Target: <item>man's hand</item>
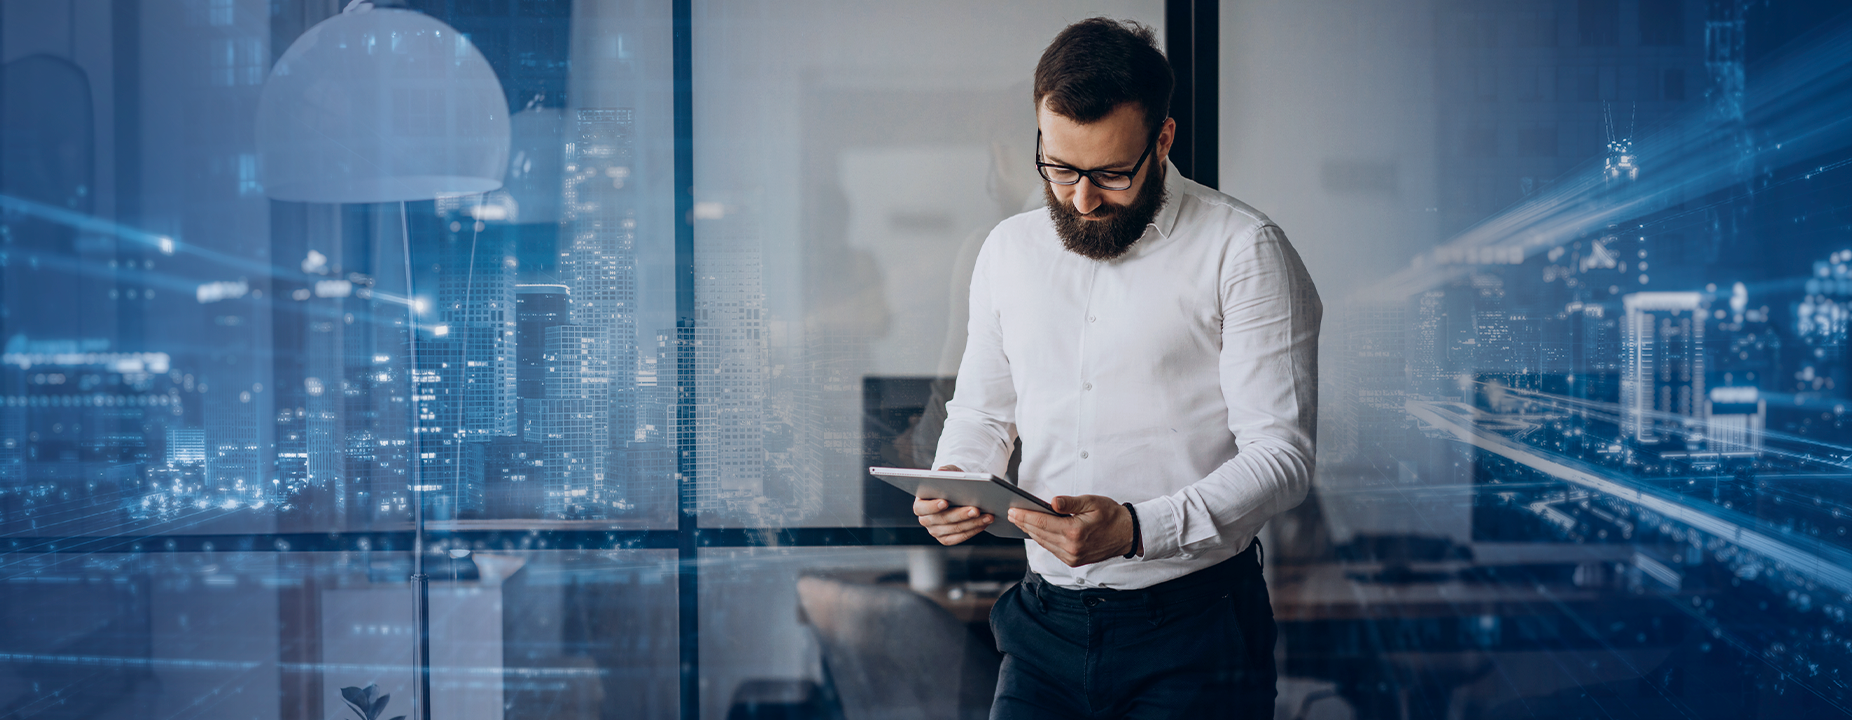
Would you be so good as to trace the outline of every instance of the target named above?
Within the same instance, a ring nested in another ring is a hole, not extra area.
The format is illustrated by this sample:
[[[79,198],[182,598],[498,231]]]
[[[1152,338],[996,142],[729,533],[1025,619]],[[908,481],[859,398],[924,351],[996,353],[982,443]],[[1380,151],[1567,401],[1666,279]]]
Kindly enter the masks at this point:
[[[944,545],[955,545],[963,542],[983,531],[994,521],[994,517],[983,513],[976,507],[952,507],[947,500],[916,498],[913,504],[913,511],[932,536]],[[962,472],[957,466],[947,465],[937,469],[943,471]]]
[[[1124,555],[1129,551],[1138,548],[1139,539],[1132,537],[1132,521],[1129,511],[1122,505],[1104,496],[1084,495],[1080,496],[1057,496],[1052,503],[1055,509],[1070,516],[1060,517],[1027,510],[1011,509],[1008,514],[1010,521],[1025,531],[1038,543],[1070,567],[1077,567]]]

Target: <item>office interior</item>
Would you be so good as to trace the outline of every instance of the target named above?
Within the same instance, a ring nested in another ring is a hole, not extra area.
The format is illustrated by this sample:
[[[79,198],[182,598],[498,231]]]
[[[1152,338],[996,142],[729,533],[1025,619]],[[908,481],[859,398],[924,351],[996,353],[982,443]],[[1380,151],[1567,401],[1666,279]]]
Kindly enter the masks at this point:
[[[0,0],[0,716],[23,718],[984,718],[999,662],[986,620],[990,605],[1026,569],[1021,542],[990,537],[940,548],[868,466],[927,467],[955,384],[971,265],[991,226],[1041,203],[1029,78],[1043,47],[1066,24],[1098,14],[1151,25],[1177,70],[1178,171],[1262,209],[1288,233],[1324,297],[1317,472],[1310,496],[1261,532],[1279,639],[1277,718],[1819,718],[1852,715],[1852,489],[1852,356],[1852,11],[1827,0],[1063,0],[896,2],[700,0]]]

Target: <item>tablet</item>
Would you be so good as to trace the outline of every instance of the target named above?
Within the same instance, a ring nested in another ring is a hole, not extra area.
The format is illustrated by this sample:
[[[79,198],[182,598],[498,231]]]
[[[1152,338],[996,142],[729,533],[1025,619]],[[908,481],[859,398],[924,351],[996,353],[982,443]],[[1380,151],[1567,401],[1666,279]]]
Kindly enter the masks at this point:
[[[945,499],[953,506],[974,506],[996,519],[985,531],[1001,537],[1027,539],[1028,535],[1008,520],[1007,509],[1016,508],[1065,517],[1045,501],[1023,490],[1007,480],[984,473],[976,473],[899,468],[871,467],[869,473],[918,498]]]

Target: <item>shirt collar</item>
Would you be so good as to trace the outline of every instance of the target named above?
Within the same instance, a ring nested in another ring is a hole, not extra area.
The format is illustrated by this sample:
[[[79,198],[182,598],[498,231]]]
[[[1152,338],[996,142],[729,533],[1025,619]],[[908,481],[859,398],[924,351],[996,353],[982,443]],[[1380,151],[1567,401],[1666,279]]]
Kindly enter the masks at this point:
[[[1167,157],[1164,161],[1165,177],[1165,201],[1151,224],[1166,238],[1170,236],[1175,225],[1185,190],[1184,184],[1186,181]]]

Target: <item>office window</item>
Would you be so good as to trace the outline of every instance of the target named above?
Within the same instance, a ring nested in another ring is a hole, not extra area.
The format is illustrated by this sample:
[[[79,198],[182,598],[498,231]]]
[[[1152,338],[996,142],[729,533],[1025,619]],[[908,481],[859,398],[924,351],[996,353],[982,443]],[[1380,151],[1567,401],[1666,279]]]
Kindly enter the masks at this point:
[[[1842,597],[1852,581],[1833,572],[1850,546],[1833,510],[1846,502],[1842,489],[1774,478],[1789,464],[1830,463],[1851,435],[1834,406],[1785,407],[1789,393],[1843,393],[1842,348],[1852,257],[1821,213],[1824,189],[1852,142],[1832,111],[1842,100],[1839,5],[1775,2],[1761,5],[1639,2],[1508,3],[1510,13],[1556,9],[1574,46],[1543,53],[1521,43],[1463,53],[1442,24],[1430,42],[1397,33],[1405,7],[1323,3],[1244,4],[1224,17],[1222,190],[1264,212],[1282,228],[1312,270],[1323,300],[1317,497],[1272,524],[1268,555],[1286,581],[1270,584],[1294,692],[1282,685],[1283,714],[1484,718],[1773,712],[1784,701],[1836,718],[1845,694],[1823,682],[1745,710],[1747,687],[1847,662],[1846,649],[1819,641],[1830,625],[1819,596]],[[1417,620],[1391,601],[1442,577],[1449,590],[1576,587],[1581,599],[1538,612],[1481,604],[1470,622],[1449,611]],[[1415,647],[1423,662],[1478,657],[1516,683],[1541,681],[1530,659],[1594,673],[1521,688],[1502,680],[1452,680],[1399,660]],[[1332,158],[1399,158],[1394,196],[1335,193]],[[1741,146],[1695,147],[1750,127],[1781,136],[1783,159],[1758,164],[1773,174],[1750,203],[1739,184],[1760,171],[1740,165]],[[1319,590],[1336,565],[1363,570],[1345,590],[1373,619],[1344,620]],[[1472,66],[1493,67],[1515,82],[1489,103],[1469,92]],[[1782,669],[1751,668],[1722,638],[1789,654]],[[1783,543],[1759,554],[1725,538],[1735,530]],[[1448,687],[1431,693],[1389,679],[1402,670]],[[1523,69],[1541,66],[1555,92],[1532,91]],[[1622,657],[1646,657],[1635,672],[1601,675]],[[1376,691],[1352,685],[1358,668],[1387,682]],[[1810,578],[1769,571],[1820,562]],[[1708,40],[1678,37],[1703,20]],[[1765,635],[1771,617],[1797,628]],[[1442,19],[1467,7],[1453,2],[1435,10]]]
[[[1844,23],[1831,3],[1529,2],[1510,7],[1336,2],[628,2],[614,0],[192,0],[175,4],[34,0],[0,5],[0,716],[26,718],[815,718],[984,716],[1001,662],[987,613],[1026,569],[1024,544],[991,536],[940,548],[868,465],[928,465],[956,382],[973,257],[999,221],[1039,207],[1029,75],[1047,40],[1072,20],[1103,14],[1218,39],[1216,84],[1177,91],[1220,107],[1220,190],[1264,213],[1288,235],[1323,297],[1317,472],[1305,499],[1260,529],[1278,633],[1282,717],[1845,717],[1843,617],[1852,553],[1846,473],[1852,262],[1835,200],[1846,185]],[[1221,12],[1207,28],[1183,7]]]
[[[1018,23],[972,22],[987,12],[981,4],[939,3],[874,10],[825,2],[776,13],[732,12],[720,4],[698,6],[698,34],[725,40],[696,47],[696,144],[706,149],[696,157],[696,301],[704,315],[679,338],[694,349],[696,417],[684,430],[703,451],[695,460],[697,511],[708,526],[916,525],[905,497],[864,472],[872,464],[929,465],[962,349],[966,284],[976,250],[997,221],[1040,203],[1041,195],[1033,163],[1035,136],[1030,79],[1042,46],[1067,23],[1098,13],[1130,17],[1162,29],[1162,4],[1037,6]],[[793,46],[787,38],[817,34],[834,40]]]

